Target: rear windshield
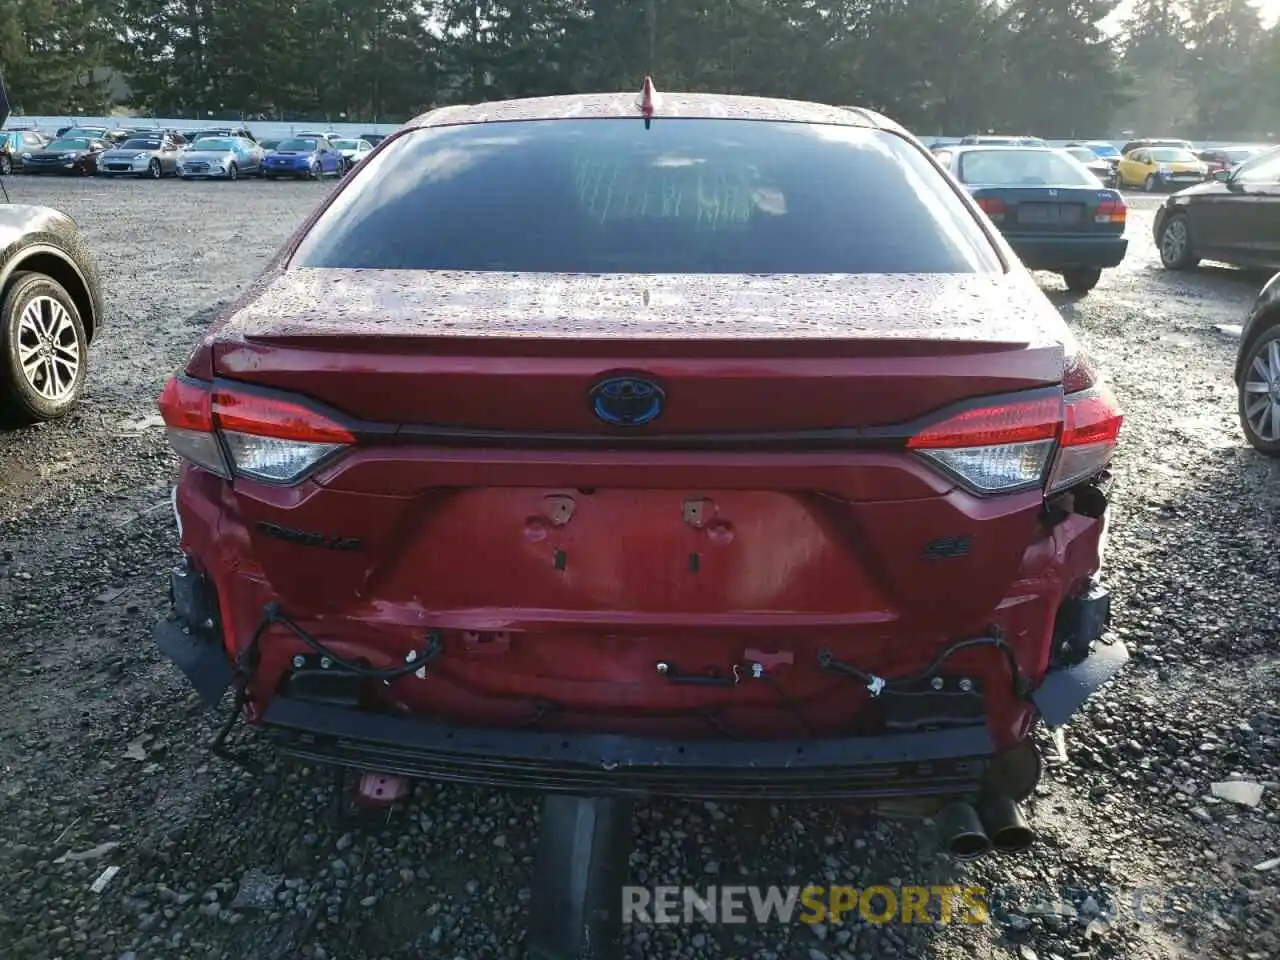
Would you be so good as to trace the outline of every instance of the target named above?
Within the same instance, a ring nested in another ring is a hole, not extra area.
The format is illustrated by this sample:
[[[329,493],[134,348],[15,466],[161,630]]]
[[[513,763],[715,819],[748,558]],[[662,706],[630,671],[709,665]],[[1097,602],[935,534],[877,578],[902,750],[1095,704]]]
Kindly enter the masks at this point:
[[[202,138],[197,140],[192,148],[197,151],[228,151],[233,149],[235,145],[232,140],[223,138]]]
[[[1068,148],[1064,151],[1087,165],[1095,161],[1099,158],[1093,151],[1087,148],[1079,147],[1081,148]]]
[[[1102,143],[1096,144],[1089,144],[1088,148],[1100,157],[1113,157],[1120,156],[1120,151],[1113,145]]]
[[[61,138],[51,143],[49,149],[57,150],[90,150],[90,140],[82,138]]]
[[[317,141],[312,139],[288,139],[280,143],[277,148],[280,151],[292,151],[307,152],[314,151],[317,147]]]
[[[593,273],[970,273],[1002,269],[989,240],[948,182],[916,147],[888,132],[845,126],[739,120],[658,118],[648,130],[635,119],[595,119],[492,123],[421,129],[398,138],[370,159],[314,226],[294,256],[293,266],[484,271]]]
[[[162,146],[162,141],[154,139],[130,139],[123,143],[120,149],[127,150],[133,149],[140,150],[159,150]]]
[[[1038,185],[1083,186],[1096,185],[1096,179],[1073,158],[1054,151],[1027,149],[977,151],[965,152],[960,159],[959,175],[963,183],[997,186],[1027,186]]]

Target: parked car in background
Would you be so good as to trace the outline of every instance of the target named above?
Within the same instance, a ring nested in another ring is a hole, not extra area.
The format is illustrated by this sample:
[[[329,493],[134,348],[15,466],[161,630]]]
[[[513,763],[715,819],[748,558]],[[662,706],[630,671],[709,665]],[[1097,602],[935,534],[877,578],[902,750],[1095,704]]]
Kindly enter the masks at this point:
[[[1113,144],[1106,141],[1096,140],[1088,140],[1088,141],[1068,143],[1069,147],[1083,146],[1102,159],[1118,161],[1123,155],[1122,151]]]
[[[189,144],[204,138],[227,138],[247,140],[256,143],[256,138],[248,128],[243,126],[215,126],[183,132]]]
[[[1099,179],[1104,186],[1112,187],[1116,185],[1116,179],[1115,166],[1107,160],[1100,157],[1089,148],[1080,146],[1061,148],[1077,160]]]
[[[360,139],[362,139],[376,147],[380,143],[388,136],[386,134],[372,133],[365,133],[360,135]]]
[[[1048,145],[1043,139],[1029,136],[983,135],[968,135],[959,141],[960,145],[1012,146],[1044,148]]]
[[[1263,288],[1255,300],[1243,326],[1234,371],[1237,392],[1239,420],[1247,441],[1257,450],[1270,457],[1280,457],[1280,274],[1276,274]],[[1271,255],[1272,261],[1280,261],[1280,248]],[[1280,202],[1280,191],[1276,191],[1274,202]]]
[[[1126,142],[1120,149],[1122,155],[1126,155],[1135,149],[1157,147],[1169,147],[1194,152],[1194,146],[1189,140],[1178,139],[1143,138]]]
[[[1128,208],[1117,190],[1103,188],[1096,176],[1068,152],[1047,148],[963,145],[934,152],[935,156],[970,193],[1028,268],[1060,273],[1070,291],[1084,293],[1096,287],[1103,269],[1118,266],[1126,254],[1128,241],[1124,236]]]
[[[343,155],[348,171],[355,166],[372,152],[373,146],[363,139],[337,139],[330,142],[333,148],[337,150]]]
[[[149,136],[130,139],[104,152],[99,161],[99,172],[107,177],[124,176],[146,177],[157,179],[177,173],[178,160],[184,148],[166,136]]]
[[[1178,147],[1141,147],[1125,153],[1116,168],[1116,184],[1121,187],[1139,187],[1148,192],[1180,188],[1203,182],[1209,175],[1208,166],[1190,150]]]
[[[1127,659],[1124,643],[1106,635],[1108,596],[1098,576],[1121,413],[1067,325],[977,206],[902,127],[873,112],[783,100],[651,91],[569,96],[452,108],[411,121],[295,234],[246,296],[216,320],[159,400],[169,439],[183,462],[174,500],[182,559],[173,574],[173,610],[155,637],[209,705],[235,685],[234,713],[269,731],[284,752],[371,773],[394,798],[414,776],[595,794],[771,799],[929,797],[942,843],[959,857],[1024,848],[1035,838],[1016,809],[1041,777],[1036,722],[1059,728]],[[1100,190],[1075,162],[1053,151],[1026,151],[1044,163],[1068,164],[1092,197]]]
[[[1212,175],[1224,170],[1230,170],[1265,151],[1266,147],[1245,146],[1239,147],[1213,148],[1202,150],[1196,152],[1197,158],[1205,163],[1209,174]]]
[[[0,420],[11,426],[61,418],[73,407],[86,382],[89,345],[100,331],[105,314],[102,287],[97,267],[71,217],[48,207],[0,202]],[[0,84],[0,127],[8,117],[7,96]]]
[[[1191,269],[1205,258],[1240,265],[1280,270],[1280,148],[1274,148],[1229,171],[1218,171],[1211,180],[1173,194],[1156,212],[1153,224],[1153,234],[1164,267],[1175,270]]]
[[[262,176],[264,172],[265,153],[256,142],[237,137],[216,136],[197,139],[177,158],[177,173],[183,180],[198,179],[220,179],[237,180],[242,176],[249,175]]]
[[[48,138],[35,131],[0,131],[0,175],[8,175],[23,168],[23,155],[40,150],[50,142]]]
[[[110,147],[105,140],[67,136],[58,138],[35,150],[24,152],[21,157],[23,174],[57,173],[88,176],[97,174],[100,155]]]
[[[265,172],[268,179],[282,177],[307,177],[317,180],[329,175],[342,176],[346,169],[346,158],[326,139],[319,137],[296,137],[283,140],[266,160]]]

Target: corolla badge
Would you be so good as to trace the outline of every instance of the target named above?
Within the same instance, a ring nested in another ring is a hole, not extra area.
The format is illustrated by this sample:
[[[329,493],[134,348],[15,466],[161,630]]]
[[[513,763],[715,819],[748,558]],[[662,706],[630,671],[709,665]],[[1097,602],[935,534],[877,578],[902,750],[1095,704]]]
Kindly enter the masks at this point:
[[[665,404],[665,393],[657,383],[647,378],[631,376],[614,376],[601,381],[594,386],[590,394],[593,411],[600,420],[613,426],[639,426],[650,423],[660,416]]]

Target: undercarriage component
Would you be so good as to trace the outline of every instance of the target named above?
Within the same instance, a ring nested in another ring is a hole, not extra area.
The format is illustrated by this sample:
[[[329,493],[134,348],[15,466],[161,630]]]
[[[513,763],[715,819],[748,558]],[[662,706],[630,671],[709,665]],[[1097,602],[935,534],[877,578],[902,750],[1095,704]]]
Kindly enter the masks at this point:
[[[626,880],[631,848],[631,803],[617,798],[559,795],[549,795],[542,800],[539,846],[534,866],[533,901],[530,908],[530,926],[527,936],[528,960],[621,960],[623,955],[622,932],[622,887]]]

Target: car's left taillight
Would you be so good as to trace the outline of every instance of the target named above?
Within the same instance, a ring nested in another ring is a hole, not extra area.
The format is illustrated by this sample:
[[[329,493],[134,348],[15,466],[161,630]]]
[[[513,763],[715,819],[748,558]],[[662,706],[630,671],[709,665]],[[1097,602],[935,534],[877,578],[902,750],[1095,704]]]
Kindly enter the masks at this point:
[[[303,479],[325,461],[356,442],[356,434],[331,415],[299,399],[275,395],[270,392],[223,383],[211,383],[178,376],[167,381],[158,403],[171,446],[184,460],[224,478],[242,477],[277,484],[293,484]]]

